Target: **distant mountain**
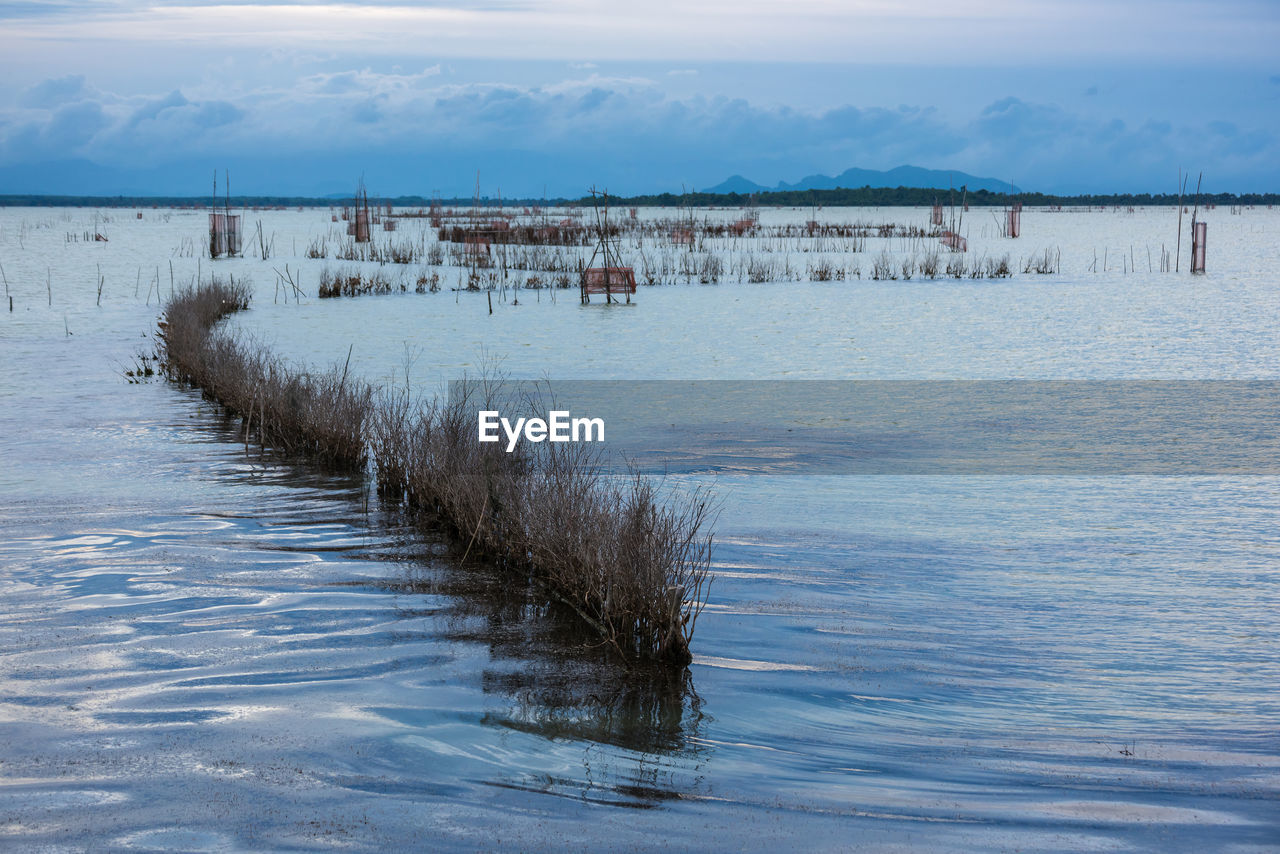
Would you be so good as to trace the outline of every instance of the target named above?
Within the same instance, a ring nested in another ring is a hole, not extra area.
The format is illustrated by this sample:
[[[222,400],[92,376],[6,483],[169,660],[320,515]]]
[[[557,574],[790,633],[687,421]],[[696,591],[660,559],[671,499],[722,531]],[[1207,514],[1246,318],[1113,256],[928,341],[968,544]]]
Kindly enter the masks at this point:
[[[966,186],[971,190],[985,189],[992,192],[1008,192],[1017,189],[1007,182],[992,178],[980,177],[957,171],[935,170],[905,165],[887,171],[851,168],[834,177],[823,175],[810,175],[795,183],[780,181],[773,188],[758,184],[740,175],[735,175],[712,187],[703,189],[708,193],[735,193],[744,194],[782,190],[795,190],[876,187],[941,188]]]
[[[740,175],[733,175],[721,183],[703,191],[709,193],[718,194],[731,193],[748,194],[768,191],[769,189],[753,182]]]
[[[83,158],[31,163],[0,163],[0,194],[38,194],[80,196],[172,196],[203,198],[212,192],[212,166],[219,168],[219,192],[225,188],[224,170],[230,170],[232,193],[260,196],[299,196],[349,199],[360,174],[376,196],[429,195],[430,188],[443,187],[445,196],[471,197],[475,171],[461,168],[460,161],[432,167],[402,168],[395,159],[365,161],[345,154],[280,155],[231,156],[214,161],[194,157],[142,165],[99,164]],[[813,174],[794,183],[781,182],[767,187],[737,174],[703,192],[748,194],[767,191],[875,187],[940,188],[967,186],[971,190],[1008,191],[1008,183],[957,172],[902,166],[886,171],[851,168],[834,177]],[[511,158],[504,159],[505,180],[492,186],[503,188],[511,198],[513,185],[532,198],[541,194],[545,185],[529,179],[520,184]],[[640,171],[623,183],[622,195],[651,191],[656,180]],[[563,179],[549,187],[552,196],[576,197],[582,193],[584,181]],[[531,164],[524,171],[536,175],[543,168],[552,175],[577,174],[555,164]],[[485,152],[486,162],[499,161],[497,153]]]

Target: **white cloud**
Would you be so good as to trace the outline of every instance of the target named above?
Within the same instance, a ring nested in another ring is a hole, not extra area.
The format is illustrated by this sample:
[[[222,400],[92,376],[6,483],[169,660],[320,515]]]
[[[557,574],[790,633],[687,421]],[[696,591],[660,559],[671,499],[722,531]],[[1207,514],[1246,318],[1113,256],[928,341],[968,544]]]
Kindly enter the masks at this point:
[[[0,46],[22,59],[60,42],[79,45],[187,44],[192,50],[216,52],[239,47],[278,48],[283,33],[294,48],[332,50],[345,55],[375,51],[410,56],[538,58],[585,64],[616,60],[703,61],[822,61],[838,63],[916,63],[1011,66],[1076,60],[1165,61],[1174,55],[1191,64],[1268,62],[1280,37],[1280,15],[1275,4],[1250,0],[1128,0],[1040,0],[1031,3],[1008,0],[923,0],[909,4],[885,0],[793,0],[788,3],[663,0],[627,4],[605,0],[547,0],[523,3],[342,3],[278,2],[265,4],[168,2],[157,5],[104,1],[80,6],[54,4],[49,14],[17,16],[5,21]]]

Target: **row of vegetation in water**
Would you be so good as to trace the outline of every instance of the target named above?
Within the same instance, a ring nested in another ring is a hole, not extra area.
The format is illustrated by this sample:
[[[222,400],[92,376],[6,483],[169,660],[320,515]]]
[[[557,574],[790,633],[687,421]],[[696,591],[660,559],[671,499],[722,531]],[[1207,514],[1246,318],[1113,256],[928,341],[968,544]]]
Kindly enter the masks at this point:
[[[1041,254],[1024,258],[1019,266],[1007,255],[970,257],[964,254],[931,252],[920,255],[897,256],[884,252],[872,258],[866,270],[854,259],[826,258],[797,267],[790,258],[746,253],[726,258],[716,253],[690,252],[661,255],[640,254],[636,271],[637,283],[652,286],[665,282],[712,284],[727,282],[841,281],[866,278],[878,281],[1007,278],[1020,269],[1022,274],[1053,274],[1060,271],[1060,254],[1046,249]],[[405,274],[391,273],[384,266],[372,269],[355,266],[322,269],[317,292],[320,298],[440,291],[444,286],[455,290],[562,289],[577,287],[584,265],[582,258],[569,259],[554,253],[521,267],[489,266],[453,268],[453,282],[446,282],[450,269],[423,269]]]
[[[713,511],[704,493],[664,501],[656,484],[639,474],[623,479],[605,474],[598,458],[583,445],[527,444],[510,453],[497,445],[478,442],[475,412],[501,390],[491,380],[461,381],[447,400],[415,398],[406,390],[378,389],[350,376],[345,364],[317,373],[290,366],[261,346],[217,328],[219,319],[248,307],[251,291],[247,283],[215,277],[178,292],[164,307],[159,336],[162,370],[169,379],[191,384],[244,421],[245,436],[286,453],[308,457],[335,468],[362,471],[370,462],[383,501],[406,508],[425,529],[449,531],[474,554],[537,583],[550,599],[572,611],[626,660],[688,664],[695,623],[707,599],[712,538],[707,531]]]

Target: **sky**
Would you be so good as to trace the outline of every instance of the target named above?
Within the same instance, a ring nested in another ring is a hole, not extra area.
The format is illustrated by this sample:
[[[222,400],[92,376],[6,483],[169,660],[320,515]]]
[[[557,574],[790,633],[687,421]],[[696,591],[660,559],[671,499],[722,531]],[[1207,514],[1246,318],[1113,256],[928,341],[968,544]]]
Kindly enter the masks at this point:
[[[229,170],[235,194],[348,194],[362,176],[373,195],[471,196],[478,182],[486,197],[580,196],[592,185],[622,194],[705,189],[736,173],[767,186],[852,168],[887,169],[906,164],[997,178],[1031,190],[1061,193],[1175,191],[1179,169],[1203,174],[1209,192],[1280,192],[1280,4],[1272,0],[961,0],[791,0],[787,2],[527,0],[240,3],[0,0],[0,193],[201,195],[210,191],[213,169]]]

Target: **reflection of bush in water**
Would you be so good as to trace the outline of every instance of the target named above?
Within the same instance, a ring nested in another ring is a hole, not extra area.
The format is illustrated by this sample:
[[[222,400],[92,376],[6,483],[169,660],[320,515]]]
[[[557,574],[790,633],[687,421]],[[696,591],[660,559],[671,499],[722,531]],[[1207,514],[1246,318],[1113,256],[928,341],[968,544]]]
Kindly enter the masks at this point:
[[[631,670],[590,662],[551,659],[539,656],[519,662],[511,669],[488,668],[483,675],[484,692],[507,699],[511,705],[485,713],[481,723],[533,735],[550,743],[582,745],[582,774],[527,780],[521,786],[609,805],[648,809],[662,802],[689,797],[704,788],[702,769],[711,748],[699,737],[703,718],[688,670],[673,673],[670,668]]]
[[[701,725],[700,703],[688,671],[629,670],[587,665],[534,659],[515,670],[488,669],[483,675],[484,692],[507,696],[514,702],[506,714],[491,713],[485,716],[485,723],[503,726],[551,739],[574,739],[609,745],[641,753],[694,754],[699,748],[695,738]]]
[[[513,701],[506,713],[491,712],[484,721],[548,738],[581,740],[646,753],[693,755],[702,749],[695,740],[702,721],[701,704],[687,668],[622,664],[570,610],[547,606],[535,583],[514,583],[511,576],[483,562],[447,566],[437,559],[424,562],[387,586],[406,593],[441,595],[450,600],[443,618],[449,640],[487,644],[491,661],[482,674],[483,691]]]

